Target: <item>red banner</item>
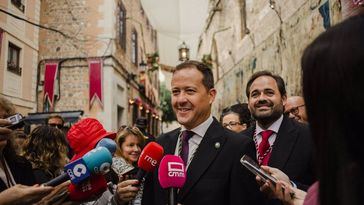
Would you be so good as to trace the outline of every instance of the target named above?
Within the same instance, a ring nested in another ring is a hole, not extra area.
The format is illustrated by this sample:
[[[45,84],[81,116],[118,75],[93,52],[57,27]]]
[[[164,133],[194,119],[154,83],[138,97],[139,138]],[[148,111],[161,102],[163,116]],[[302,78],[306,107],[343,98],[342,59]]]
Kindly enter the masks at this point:
[[[89,89],[89,103],[91,109],[93,103],[97,98],[100,103],[102,107],[103,106],[102,89],[102,60],[100,59],[93,59],[88,61],[89,65],[89,84],[90,82]]]
[[[54,62],[50,63],[46,63],[45,65],[44,90],[44,101],[47,100],[48,100],[51,107],[53,107],[54,93],[54,86],[57,74],[58,66],[58,62]]]

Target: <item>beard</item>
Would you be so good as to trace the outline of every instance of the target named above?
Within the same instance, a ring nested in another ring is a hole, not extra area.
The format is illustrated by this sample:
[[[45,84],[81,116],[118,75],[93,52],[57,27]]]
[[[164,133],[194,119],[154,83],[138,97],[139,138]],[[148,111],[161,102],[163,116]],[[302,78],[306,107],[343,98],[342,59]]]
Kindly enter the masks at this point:
[[[272,109],[270,112],[266,113],[261,113],[255,109],[254,113],[253,111],[252,113],[252,117],[259,123],[262,128],[267,128],[272,124],[282,115],[284,110],[283,105],[278,105],[274,106],[272,103],[271,108]]]

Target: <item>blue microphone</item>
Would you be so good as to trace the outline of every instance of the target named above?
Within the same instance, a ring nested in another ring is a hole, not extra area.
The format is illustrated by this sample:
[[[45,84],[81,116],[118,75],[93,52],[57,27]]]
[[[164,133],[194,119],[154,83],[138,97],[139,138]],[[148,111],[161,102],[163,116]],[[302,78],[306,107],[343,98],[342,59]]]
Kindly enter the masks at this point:
[[[83,157],[72,162],[68,164],[64,167],[65,172],[59,176],[43,184],[43,185],[48,186],[56,186],[70,179],[72,184],[78,184],[88,178],[92,175],[97,174],[95,175],[100,175],[106,173],[110,169],[112,162],[112,156],[110,152],[107,148],[103,147],[98,147],[86,153]]]
[[[97,143],[96,148],[99,147],[104,147],[108,149],[112,155],[116,152],[117,146],[114,140],[113,140],[109,138],[104,138],[102,139]]]

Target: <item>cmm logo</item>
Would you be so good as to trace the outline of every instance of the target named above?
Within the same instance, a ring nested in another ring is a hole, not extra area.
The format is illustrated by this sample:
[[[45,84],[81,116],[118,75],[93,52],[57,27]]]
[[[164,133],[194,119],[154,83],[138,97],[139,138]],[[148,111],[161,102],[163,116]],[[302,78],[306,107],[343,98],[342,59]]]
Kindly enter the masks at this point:
[[[185,177],[184,174],[184,165],[183,163],[175,162],[168,162],[168,176],[171,177]]]

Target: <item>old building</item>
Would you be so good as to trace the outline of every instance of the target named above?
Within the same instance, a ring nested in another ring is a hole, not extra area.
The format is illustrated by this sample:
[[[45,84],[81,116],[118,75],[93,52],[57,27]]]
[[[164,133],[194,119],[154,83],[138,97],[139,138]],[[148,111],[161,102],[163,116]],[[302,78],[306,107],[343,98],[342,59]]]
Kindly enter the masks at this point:
[[[40,24],[53,29],[45,29],[40,31],[39,61],[37,109],[39,112],[46,111],[57,111],[84,110],[85,116],[98,118],[108,130],[116,130],[122,124],[132,125],[138,116],[144,116],[148,118],[150,123],[150,132],[154,134],[158,133],[160,118],[158,89],[160,84],[157,79],[158,61],[156,32],[150,24],[139,1],[105,0],[91,0],[87,1],[79,0],[68,1],[64,0],[44,0],[41,5]]]
[[[10,0],[8,1],[0,1],[0,95],[10,100],[15,106],[18,112],[24,115],[30,112],[34,112],[36,105],[36,91],[35,87],[36,83],[37,66],[38,62],[39,27],[36,26],[29,23],[39,24],[40,1],[32,1]]]
[[[198,58],[203,59],[211,65],[215,76],[216,87],[219,92],[214,107],[215,114],[219,114],[224,107],[239,102],[247,101],[245,90],[247,81],[252,73],[261,70],[269,70],[282,76],[286,81],[288,95],[302,95],[301,84],[300,57],[304,49],[315,37],[329,26],[342,20],[341,1],[337,0],[323,1],[300,0],[214,0],[210,2],[209,16],[206,22],[204,31],[201,35],[198,50]],[[344,4],[350,1],[345,0]]]

